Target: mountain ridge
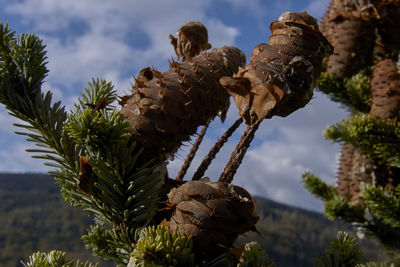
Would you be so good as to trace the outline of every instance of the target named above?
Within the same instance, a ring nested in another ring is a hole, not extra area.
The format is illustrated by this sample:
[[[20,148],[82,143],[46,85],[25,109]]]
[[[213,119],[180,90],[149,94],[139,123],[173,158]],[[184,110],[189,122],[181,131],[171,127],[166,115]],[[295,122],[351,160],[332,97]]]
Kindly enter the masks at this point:
[[[61,197],[60,191],[53,178],[46,174],[38,173],[0,173],[0,226],[0,267],[19,267],[21,259],[26,260],[29,255],[38,250],[47,251],[54,249],[63,250],[73,257],[95,261],[100,259],[91,256],[91,251],[86,250],[80,238],[93,221],[79,208],[69,206]],[[353,231],[350,227],[338,222],[331,222],[320,213],[302,208],[298,208],[271,200],[256,196],[254,199],[260,219],[257,227],[258,233],[249,233],[238,238],[237,244],[256,240],[277,266],[312,266],[314,258],[320,254],[327,246],[338,230]],[[383,259],[375,243],[368,240],[364,240],[359,243],[369,260]],[[101,261],[100,266],[114,266],[109,263]]]

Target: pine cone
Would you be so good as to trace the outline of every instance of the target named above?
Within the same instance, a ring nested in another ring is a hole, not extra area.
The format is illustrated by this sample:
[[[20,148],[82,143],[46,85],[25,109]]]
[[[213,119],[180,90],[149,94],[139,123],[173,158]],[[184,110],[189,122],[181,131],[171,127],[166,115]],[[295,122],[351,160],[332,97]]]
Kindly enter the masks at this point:
[[[329,42],[333,41],[331,40],[334,30],[335,23],[331,23],[334,22],[339,23],[344,20],[350,19],[350,20],[373,21],[380,17],[379,12],[376,7],[376,5],[369,0],[332,0],[329,5],[320,24],[320,29]]]
[[[364,183],[373,184],[374,169],[374,165],[373,161],[369,159],[364,156],[351,144],[344,144],[342,147],[342,152],[339,160],[340,164],[338,174],[338,184],[337,189],[340,195],[348,200],[354,205],[361,205],[363,202],[362,198],[361,185]]]
[[[400,168],[391,167],[389,164],[380,164],[364,156],[351,144],[344,144],[342,147],[342,153],[340,159],[340,164],[338,174],[338,182],[337,188],[339,195],[347,199],[351,204],[359,206],[363,204],[362,191],[362,184],[370,184],[390,188],[393,190],[400,182],[398,178],[400,174]]]
[[[395,118],[399,116],[400,108],[400,75],[398,69],[397,62],[391,59],[380,60],[374,67],[374,70],[371,83],[372,104],[370,114],[375,117],[383,120]]]
[[[367,1],[363,0],[332,0],[327,11],[324,16],[321,23],[321,31],[332,45],[334,48],[333,54],[328,58],[327,67],[327,72],[336,78],[341,79],[346,77],[350,77],[358,72],[362,69],[372,64],[372,54],[374,43],[375,29],[374,24],[378,15],[375,7]]]
[[[255,230],[255,225],[259,217],[256,215],[254,202],[251,196],[245,189],[235,185],[217,182],[191,181],[175,189],[172,189],[169,195],[169,202],[176,206],[170,221],[170,227],[173,232],[176,229],[183,230],[186,235],[192,236],[194,252],[206,258],[211,258],[222,253],[231,246],[239,234],[242,234],[250,230]]]
[[[377,61],[387,58],[389,58],[397,61],[400,50],[400,37],[398,33],[400,26],[400,1],[393,0],[395,1],[378,1],[381,3],[377,3],[377,9],[379,13],[379,19],[377,23],[376,34],[376,38],[374,52],[374,59]]]
[[[200,22],[188,22],[179,29],[177,33],[177,38],[171,35],[169,35],[170,40],[172,45],[173,45],[178,58],[183,58],[183,60],[191,60],[191,58],[197,55],[201,52],[212,47],[208,42],[208,32],[205,26]]]
[[[203,125],[217,115],[226,113],[229,106],[229,96],[225,89],[217,82],[222,76],[231,75],[237,71],[239,66],[245,65],[245,56],[240,50],[234,47],[224,47],[204,52],[188,61],[180,62],[171,62],[169,70],[163,73],[151,68],[145,68],[140,72],[132,89],[133,93],[120,112],[125,115],[130,125],[133,139],[143,145],[149,155],[174,153],[183,141],[189,140],[191,135],[195,133],[199,125]]]
[[[247,124],[253,125],[256,121],[275,115],[285,116],[306,105],[312,97],[315,80],[320,74],[322,59],[331,52],[332,48],[323,35],[319,32],[316,20],[305,12],[301,13],[294,13],[286,12],[278,20],[271,23],[271,29],[270,44],[261,44],[255,47],[249,64],[245,69],[239,68],[239,72],[232,77],[223,77],[220,81],[233,97],[241,115]]]

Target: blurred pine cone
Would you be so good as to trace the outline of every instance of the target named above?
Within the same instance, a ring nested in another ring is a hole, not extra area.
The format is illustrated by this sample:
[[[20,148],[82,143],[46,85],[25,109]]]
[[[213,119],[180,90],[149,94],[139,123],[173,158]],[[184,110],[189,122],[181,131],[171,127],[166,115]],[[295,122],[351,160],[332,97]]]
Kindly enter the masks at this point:
[[[374,172],[374,165],[373,161],[369,159],[364,156],[351,144],[343,144],[342,149],[341,155],[339,161],[339,166],[337,188],[339,195],[345,198],[351,203],[355,205],[361,205],[363,201],[362,198],[362,184],[366,183],[371,184],[373,183]]]
[[[362,69],[372,64],[372,50],[373,52],[375,33],[374,22],[377,16],[375,8],[367,1],[343,0],[332,0],[327,11],[324,16],[321,22],[321,31],[334,48],[333,54],[327,59],[327,72],[336,78],[341,79],[346,77],[350,77],[358,72]]]
[[[396,60],[389,59],[385,59],[378,62],[374,67],[371,84],[371,88],[372,104],[370,114],[375,117],[384,120],[389,119],[393,119],[399,116],[400,108],[400,76]]]

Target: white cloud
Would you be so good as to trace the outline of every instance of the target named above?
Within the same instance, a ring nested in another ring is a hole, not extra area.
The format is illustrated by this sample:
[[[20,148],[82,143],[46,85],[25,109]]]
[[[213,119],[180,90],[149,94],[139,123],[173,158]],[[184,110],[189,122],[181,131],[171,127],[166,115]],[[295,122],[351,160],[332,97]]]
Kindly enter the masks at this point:
[[[235,41],[235,38],[239,35],[239,31],[236,28],[227,26],[223,24],[220,20],[214,19],[209,19],[204,23],[206,26],[208,30],[209,36],[209,42],[212,43],[213,47],[220,47],[226,45],[234,45]]]
[[[140,69],[147,66],[166,66],[167,60],[174,54],[167,35],[174,32],[184,23],[191,20],[200,20],[206,22],[210,27],[210,39],[215,47],[225,44],[232,45],[238,32],[234,27],[225,25],[219,20],[215,18],[207,18],[206,11],[212,1],[183,1],[179,0],[161,1],[101,1],[89,0],[84,2],[76,1],[31,0],[8,4],[6,11],[18,15],[37,32],[41,35],[47,45],[50,71],[49,82],[66,87],[71,91],[77,92],[76,84],[86,81],[92,77],[112,76],[118,80],[126,80],[134,75]],[[132,44],[143,39],[148,39],[149,44],[145,47],[138,47]],[[69,36],[59,36],[64,31],[71,35]],[[113,75],[108,74],[111,70]]]

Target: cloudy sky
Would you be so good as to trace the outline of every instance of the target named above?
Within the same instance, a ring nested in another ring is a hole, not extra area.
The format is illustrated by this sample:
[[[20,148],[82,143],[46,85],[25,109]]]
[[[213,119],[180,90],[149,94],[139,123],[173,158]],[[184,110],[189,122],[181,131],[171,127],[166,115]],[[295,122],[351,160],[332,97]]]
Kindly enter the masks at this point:
[[[250,56],[252,48],[261,42],[268,42],[269,24],[285,11],[306,11],[320,20],[328,4],[328,0],[185,0],[116,0],[112,1],[100,0],[71,0],[67,1],[45,0],[20,0],[16,1],[0,0],[2,6],[0,17],[2,22],[8,21],[10,27],[18,33],[33,33],[39,35],[47,46],[49,74],[43,89],[52,91],[56,100],[61,100],[66,107],[71,107],[81,91],[93,77],[104,78],[112,82],[121,95],[128,93],[132,79],[145,66],[153,66],[160,70],[167,70],[168,60],[174,54],[167,35],[174,32],[187,21],[201,21],[208,27],[210,43],[215,47],[234,44]],[[318,92],[308,106],[285,118],[275,118],[264,121],[235,178],[234,183],[243,186],[253,194],[289,204],[313,210],[322,210],[322,204],[307,193],[301,185],[301,174],[308,169],[330,183],[335,183],[335,176],[339,151],[339,146],[323,139],[321,132],[328,125],[339,121],[347,114],[337,105]],[[0,105],[0,172],[44,172],[48,170],[40,161],[32,159],[24,150],[33,146],[14,134],[14,120]],[[232,105],[225,123],[221,124],[218,120],[212,123],[198,154],[187,175],[189,177],[217,138],[238,117],[236,108]],[[224,147],[206,174],[213,179],[218,178],[244,128],[240,128],[229,143]],[[170,177],[176,175],[189,147],[188,143],[178,153],[169,166]]]

